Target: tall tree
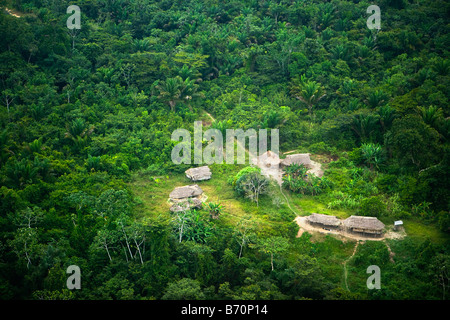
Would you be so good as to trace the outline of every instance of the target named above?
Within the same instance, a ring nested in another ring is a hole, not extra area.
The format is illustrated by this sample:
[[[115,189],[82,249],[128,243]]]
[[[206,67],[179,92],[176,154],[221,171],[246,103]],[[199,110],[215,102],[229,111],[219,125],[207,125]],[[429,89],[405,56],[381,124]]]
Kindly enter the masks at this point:
[[[251,235],[254,230],[256,226],[255,220],[254,222],[251,215],[246,217],[243,217],[236,225],[235,230],[236,240],[238,243],[240,248],[238,258],[240,259],[242,255],[244,247],[249,243]]]
[[[265,253],[270,255],[271,269],[273,272],[274,268],[274,256],[283,254],[288,250],[289,246],[289,242],[284,237],[278,236],[273,236],[265,238],[259,238],[254,246],[261,252]]]
[[[242,183],[242,187],[245,193],[248,198],[256,203],[257,207],[259,206],[259,197],[266,192],[269,184],[269,180],[267,178],[256,172],[252,172],[247,175]]]

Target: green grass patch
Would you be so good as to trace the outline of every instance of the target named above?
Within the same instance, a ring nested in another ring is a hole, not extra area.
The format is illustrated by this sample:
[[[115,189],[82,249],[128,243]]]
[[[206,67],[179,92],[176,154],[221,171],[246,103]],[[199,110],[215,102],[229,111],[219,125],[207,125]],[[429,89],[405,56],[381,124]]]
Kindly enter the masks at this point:
[[[298,214],[302,216],[306,216],[312,213],[316,213],[332,215],[340,218],[344,219],[348,217],[353,214],[350,210],[336,209],[331,209],[327,207],[327,204],[323,203],[326,201],[319,201],[324,198],[320,196],[314,196],[297,194],[284,190],[283,191],[289,199],[291,205]]]
[[[280,205],[273,201],[273,195],[280,197],[279,190],[277,194],[276,188],[272,187],[270,195],[263,195],[260,199],[260,203],[258,207],[252,202],[246,198],[238,197],[232,187],[228,182],[228,178],[233,176],[238,173],[243,166],[231,165],[211,165],[212,179],[205,181],[192,182],[183,174],[174,174],[163,176],[154,176],[136,173],[133,176],[129,185],[136,199],[138,204],[136,209],[138,217],[157,218],[157,217],[169,220],[171,217],[170,208],[171,204],[168,201],[170,192],[176,187],[193,184],[198,184],[202,189],[207,197],[206,203],[211,202],[222,204],[224,211],[220,218],[222,223],[226,225],[233,226],[241,219],[246,216],[251,216],[253,220],[257,223],[258,230],[268,234],[281,230],[285,230],[295,217],[290,211],[284,203]]]
[[[409,218],[403,220],[405,230],[407,235],[414,238],[425,239],[429,238],[432,242],[440,244],[444,244],[450,242],[450,236],[439,230],[437,226],[429,223],[427,224],[422,221],[420,221],[416,218]]]

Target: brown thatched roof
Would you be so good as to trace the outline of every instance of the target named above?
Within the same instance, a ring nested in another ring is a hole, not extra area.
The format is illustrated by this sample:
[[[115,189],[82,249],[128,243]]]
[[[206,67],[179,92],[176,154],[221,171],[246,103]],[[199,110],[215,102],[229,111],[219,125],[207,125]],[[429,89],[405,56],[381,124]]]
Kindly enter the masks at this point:
[[[314,213],[307,217],[306,216],[306,220],[312,223],[322,224],[323,225],[336,227],[340,225],[342,223],[341,222],[337,217],[324,214],[320,214]]]
[[[171,206],[170,211],[173,212],[177,212],[189,210],[195,208],[201,208],[202,204],[202,203],[199,199],[195,198],[187,198],[182,200],[181,200]]]
[[[187,177],[193,181],[207,180],[210,179],[212,174],[209,167],[207,166],[201,166],[203,167],[191,168],[185,171]]]
[[[199,196],[203,193],[203,190],[197,185],[191,185],[187,186],[177,187],[170,193],[169,197],[172,199],[181,199]]]
[[[288,166],[294,164],[302,164],[310,169],[312,166],[309,153],[304,153],[306,154],[301,154],[287,155],[285,159],[281,160],[281,165],[284,166]]]
[[[343,221],[344,226],[348,228],[362,229],[367,230],[373,230],[380,231],[384,229],[385,225],[375,217],[355,216],[353,216],[353,215]]]

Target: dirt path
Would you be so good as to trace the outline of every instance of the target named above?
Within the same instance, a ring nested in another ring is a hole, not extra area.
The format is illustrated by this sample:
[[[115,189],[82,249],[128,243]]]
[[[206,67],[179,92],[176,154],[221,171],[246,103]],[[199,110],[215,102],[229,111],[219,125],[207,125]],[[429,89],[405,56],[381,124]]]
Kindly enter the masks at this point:
[[[359,241],[357,241],[354,248],[352,255],[346,260],[345,260],[343,264],[344,270],[344,280],[345,286],[348,292],[349,291],[350,291],[348,286],[347,277],[348,279],[347,263],[352,259],[355,254],[357,250],[358,244],[359,246]]]
[[[385,239],[384,241],[385,245],[386,245],[389,252],[389,258],[392,263],[396,263],[395,262],[393,258],[395,254],[391,249],[387,241]]]
[[[5,7],[5,10],[8,14],[17,18],[20,18],[21,16],[15,13],[10,9]]]
[[[211,114],[205,111],[204,111],[212,121],[213,122],[215,122],[215,119],[213,118]]]

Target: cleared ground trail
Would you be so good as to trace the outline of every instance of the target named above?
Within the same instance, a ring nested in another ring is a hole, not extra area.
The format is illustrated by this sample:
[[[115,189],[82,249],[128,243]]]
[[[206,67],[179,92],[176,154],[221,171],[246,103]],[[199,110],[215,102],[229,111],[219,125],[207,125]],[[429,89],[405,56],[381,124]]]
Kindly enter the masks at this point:
[[[359,244],[359,241],[357,241],[354,248],[352,255],[346,260],[345,260],[343,264],[344,272],[344,280],[345,286],[347,291],[351,291],[349,289],[347,280],[348,276],[347,263],[352,259],[356,252]]]

